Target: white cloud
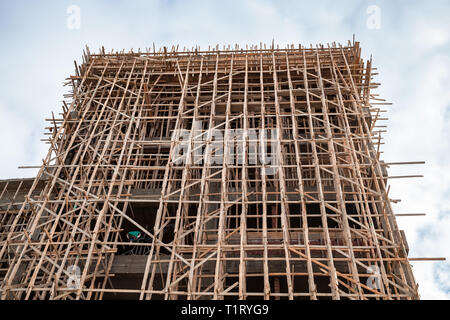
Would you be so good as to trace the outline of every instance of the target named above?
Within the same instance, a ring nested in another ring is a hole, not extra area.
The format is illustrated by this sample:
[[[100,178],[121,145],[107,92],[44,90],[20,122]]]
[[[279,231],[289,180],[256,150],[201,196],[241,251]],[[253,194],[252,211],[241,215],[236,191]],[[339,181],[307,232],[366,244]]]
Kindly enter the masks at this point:
[[[448,43],[449,39],[449,31],[444,28],[435,28],[427,26],[423,26],[419,30],[416,37],[417,45],[424,46],[429,49],[432,49],[436,47],[442,46]]]
[[[420,48],[410,59],[414,68],[407,70],[402,81],[409,85],[407,92],[401,93],[393,93],[401,99],[401,106],[395,105],[389,115],[390,119],[385,151],[386,158],[392,161],[425,160],[426,166],[392,167],[389,171],[390,175],[424,174],[424,178],[409,180],[391,180],[391,198],[402,198],[402,202],[394,207],[396,212],[426,213],[427,217],[398,218],[399,227],[405,229],[411,250],[410,257],[445,257],[450,260],[450,238],[448,234],[450,227],[450,150],[449,146],[450,104],[450,96],[448,92],[450,61],[448,55],[436,54],[430,56],[422,51],[430,47]],[[450,299],[450,294],[440,282],[449,275],[449,269],[437,271],[436,267],[448,266],[448,262],[413,262],[414,272],[423,299]]]
[[[26,117],[22,117],[14,112],[14,110],[9,109],[2,103],[0,103],[0,118],[1,124],[0,137],[0,150],[2,151],[2,155],[0,158],[0,179],[4,179],[8,178],[30,176],[27,172],[19,172],[16,168],[30,157],[27,151],[27,146],[34,142],[30,140],[32,130]]]

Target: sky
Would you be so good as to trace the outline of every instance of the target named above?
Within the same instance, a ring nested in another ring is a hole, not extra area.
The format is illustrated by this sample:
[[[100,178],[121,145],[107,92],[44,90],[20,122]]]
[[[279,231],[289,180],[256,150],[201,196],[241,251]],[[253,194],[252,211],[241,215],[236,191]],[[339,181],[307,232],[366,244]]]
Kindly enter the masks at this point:
[[[382,157],[386,162],[405,161],[425,161],[426,165],[390,166],[389,175],[412,175],[423,174],[423,178],[390,180],[390,197],[402,201],[393,205],[394,213],[426,213],[426,217],[398,217],[398,226],[405,231],[410,249],[409,257],[450,257],[450,93],[449,89],[450,51],[450,0],[424,1],[401,0],[379,1],[290,1],[286,0],[270,1],[245,0],[233,1],[208,1],[70,0],[12,1],[0,0],[0,172],[0,179],[35,176],[36,170],[18,169],[19,165],[40,165],[49,147],[41,141],[46,124],[44,119],[60,112],[63,95],[69,89],[62,84],[68,76],[74,74],[74,60],[81,61],[82,51],[86,44],[93,53],[103,46],[107,49],[125,50],[177,45],[181,47],[227,45],[240,45],[266,43],[306,45],[335,42],[345,44],[355,35],[361,44],[363,57],[368,60],[371,54],[378,74],[374,80],[382,84],[375,92],[393,104],[383,116],[390,118],[378,124],[387,125]],[[450,299],[450,262],[422,262],[411,262],[422,299]]]

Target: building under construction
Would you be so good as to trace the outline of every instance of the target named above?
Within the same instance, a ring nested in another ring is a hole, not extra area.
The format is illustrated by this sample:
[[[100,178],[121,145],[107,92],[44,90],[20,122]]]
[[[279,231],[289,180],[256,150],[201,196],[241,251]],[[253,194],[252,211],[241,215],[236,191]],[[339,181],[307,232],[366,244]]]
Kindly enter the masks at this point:
[[[81,65],[75,64],[76,73],[67,80],[71,88],[59,116],[51,117],[46,133],[49,150],[35,178],[0,181],[0,275],[2,299],[384,299],[419,299],[418,292],[408,257],[408,247],[403,232],[398,228],[388,195],[386,163],[380,160],[381,129],[376,125],[385,103],[375,95],[371,61],[363,61],[358,41],[346,44],[310,47],[290,46],[283,49],[273,46],[258,46],[179,50],[175,47],[143,52],[107,52],[103,49],[94,55],[86,48]]]

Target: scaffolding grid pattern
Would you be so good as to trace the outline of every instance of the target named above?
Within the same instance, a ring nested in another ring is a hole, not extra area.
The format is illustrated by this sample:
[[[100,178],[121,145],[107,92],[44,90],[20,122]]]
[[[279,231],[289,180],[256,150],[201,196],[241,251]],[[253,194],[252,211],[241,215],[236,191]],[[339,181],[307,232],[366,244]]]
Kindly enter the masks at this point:
[[[0,185],[1,299],[105,299],[118,297],[138,299],[418,299],[418,292],[409,262],[407,244],[396,223],[388,195],[386,166],[380,159],[381,130],[376,130],[382,102],[370,91],[379,85],[373,82],[371,61],[363,61],[358,41],[346,44],[310,47],[223,49],[179,51],[175,48],[149,52],[117,52],[92,54],[86,49],[82,63],[68,80],[72,90],[59,118],[49,119],[48,137],[49,151],[35,179],[26,186],[14,185],[16,192],[7,192],[7,184]],[[120,282],[119,259],[125,259],[133,280]],[[275,163],[258,161],[261,144],[274,155]],[[139,230],[147,241],[131,242],[126,235],[129,230]],[[276,137],[255,138],[254,134],[269,131],[278,133]]]

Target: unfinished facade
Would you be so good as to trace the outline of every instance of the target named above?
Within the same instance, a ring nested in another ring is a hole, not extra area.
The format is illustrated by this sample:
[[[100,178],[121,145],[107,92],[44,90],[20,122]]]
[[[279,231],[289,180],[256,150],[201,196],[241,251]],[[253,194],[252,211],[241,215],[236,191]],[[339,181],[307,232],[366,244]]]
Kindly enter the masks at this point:
[[[49,119],[48,138],[50,149],[35,179],[2,181],[0,185],[0,273],[1,299],[418,299],[417,288],[408,259],[408,248],[402,232],[398,229],[387,192],[387,172],[379,151],[380,137],[375,125],[381,114],[373,89],[371,61],[363,62],[358,41],[344,46],[334,44],[309,48],[290,46],[284,49],[259,47],[179,51],[175,48],[156,51],[91,54],[87,49],[83,61],[69,81],[73,89],[60,117]],[[140,241],[134,241],[127,236],[130,231],[138,232]]]

